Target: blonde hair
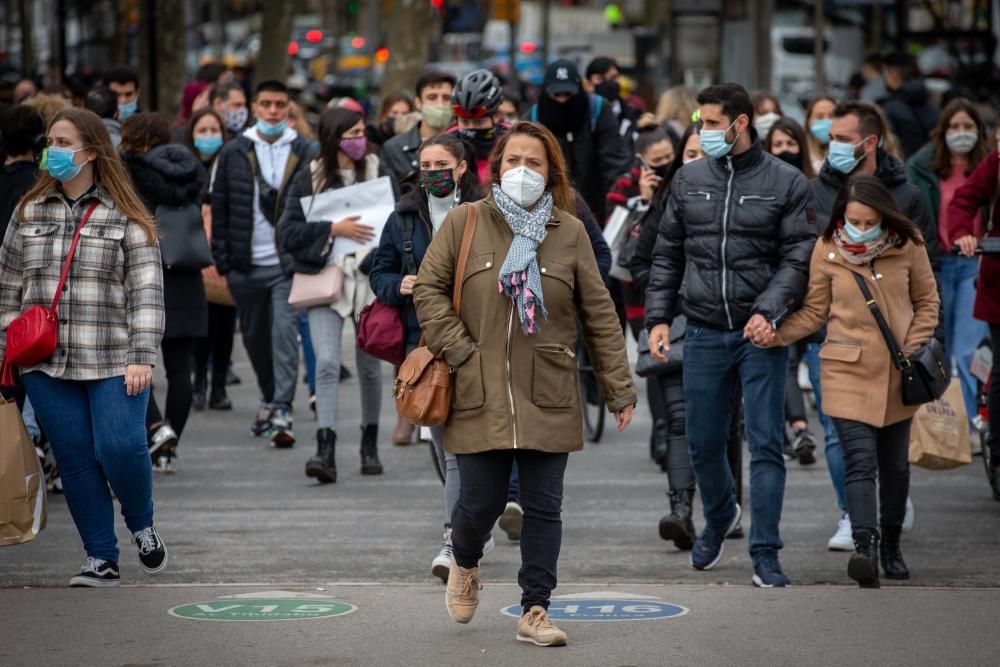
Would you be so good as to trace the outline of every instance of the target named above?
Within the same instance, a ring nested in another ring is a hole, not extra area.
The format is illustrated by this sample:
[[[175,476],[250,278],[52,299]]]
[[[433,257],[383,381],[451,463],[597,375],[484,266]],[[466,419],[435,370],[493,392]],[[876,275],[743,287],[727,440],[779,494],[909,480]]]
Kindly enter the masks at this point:
[[[108,132],[100,117],[88,110],[70,107],[58,113],[52,120],[52,124],[65,120],[76,127],[80,135],[83,146],[96,154],[93,164],[95,184],[107,192],[118,209],[128,220],[137,224],[144,230],[150,244],[156,243],[157,235],[155,221],[135,191],[130,177],[113,146]],[[57,190],[58,181],[44,171],[34,186],[22,199],[18,209],[18,216],[23,220],[26,208],[30,203],[41,200]]]
[[[691,124],[693,114],[699,107],[695,91],[688,87],[678,85],[670,88],[662,94],[657,104],[655,117],[658,123],[675,122],[686,128]]]
[[[56,116],[61,112],[72,107],[70,101],[61,95],[53,93],[40,93],[22,102],[24,105],[32,108],[39,112],[43,117],[47,128],[53,123]]]

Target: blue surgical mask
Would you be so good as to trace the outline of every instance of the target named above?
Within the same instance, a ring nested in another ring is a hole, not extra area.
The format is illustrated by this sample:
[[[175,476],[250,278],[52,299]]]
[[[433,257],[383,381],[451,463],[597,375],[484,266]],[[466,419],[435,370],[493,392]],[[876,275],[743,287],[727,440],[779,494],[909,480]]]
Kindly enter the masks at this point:
[[[810,131],[813,137],[822,144],[829,144],[831,140],[830,132],[832,127],[832,119],[821,119],[813,122],[810,127]]]
[[[138,111],[138,103],[134,101],[133,102],[118,105],[118,120],[121,122]]]
[[[194,145],[198,152],[205,156],[210,157],[214,156],[223,145],[223,139],[221,135],[213,135],[211,136],[199,136],[194,138]]]
[[[82,148],[74,150],[60,147],[48,147],[45,163],[46,171],[54,178],[63,183],[71,181],[78,175],[82,169],[82,165],[78,165],[74,161],[75,154],[80,151],[85,150]]]
[[[732,143],[727,143],[725,137],[728,132],[736,122],[735,121],[725,130],[709,130],[701,129],[700,134],[701,146],[704,153],[713,158],[722,158],[729,154],[736,142],[736,140]]]
[[[827,157],[827,161],[833,169],[843,174],[851,174],[866,156],[855,157],[856,150],[863,142],[856,144],[835,141],[831,141],[829,145],[829,151]]]
[[[875,226],[863,231],[845,219],[843,229],[850,240],[856,243],[862,244],[866,244],[878,238],[882,232],[882,227],[881,223]]]
[[[274,124],[269,123],[261,119],[258,119],[256,125],[257,130],[261,135],[269,137],[277,137],[283,134],[287,127],[287,121],[283,120],[278,123]]]

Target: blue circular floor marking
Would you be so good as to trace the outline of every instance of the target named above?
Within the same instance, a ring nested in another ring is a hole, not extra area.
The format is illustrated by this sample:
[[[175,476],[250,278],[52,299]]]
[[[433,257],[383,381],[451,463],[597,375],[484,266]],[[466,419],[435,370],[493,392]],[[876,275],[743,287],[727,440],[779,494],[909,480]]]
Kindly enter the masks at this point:
[[[548,610],[549,616],[553,621],[633,621],[656,620],[681,616],[689,612],[688,608],[654,599],[606,598],[578,599],[553,599]],[[518,604],[502,609],[505,615],[519,617],[522,607]]]

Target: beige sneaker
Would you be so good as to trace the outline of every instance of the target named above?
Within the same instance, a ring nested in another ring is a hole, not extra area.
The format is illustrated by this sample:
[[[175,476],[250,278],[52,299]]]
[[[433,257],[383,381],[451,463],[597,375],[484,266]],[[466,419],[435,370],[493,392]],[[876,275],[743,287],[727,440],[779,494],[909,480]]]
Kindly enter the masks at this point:
[[[479,576],[479,568],[462,568],[453,560],[450,567],[446,593],[446,604],[449,614],[454,621],[464,624],[469,623],[473,617],[479,602],[478,593],[482,586]]]
[[[537,646],[547,647],[556,646],[565,646],[567,642],[567,635],[552,622],[544,608],[536,605],[532,607],[528,612],[521,615],[518,625],[517,634],[517,641],[533,643]]]

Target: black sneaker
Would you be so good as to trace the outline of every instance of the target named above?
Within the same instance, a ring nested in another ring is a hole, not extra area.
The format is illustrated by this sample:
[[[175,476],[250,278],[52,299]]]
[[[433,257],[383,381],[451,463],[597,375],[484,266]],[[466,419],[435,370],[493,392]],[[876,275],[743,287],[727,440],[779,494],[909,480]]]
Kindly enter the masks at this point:
[[[70,587],[84,587],[107,588],[120,587],[120,577],[118,565],[114,562],[88,557],[80,573],[72,577],[70,581]]]
[[[272,427],[273,408],[268,405],[261,405],[258,409],[256,417],[250,428],[252,435],[258,437],[269,433]]]
[[[160,572],[166,567],[168,560],[167,550],[154,527],[150,527],[133,534],[133,542],[137,546],[140,564],[143,570],[149,574],[156,574]]]
[[[740,505],[736,503],[734,516],[727,527],[720,531],[707,524],[701,535],[697,539],[692,550],[690,558],[691,565],[697,570],[709,570],[716,566],[723,556],[725,538],[739,523],[742,511]]]
[[[795,432],[791,445],[793,453],[793,457],[799,461],[800,465],[813,465],[816,461],[815,454],[816,442],[814,437],[807,427]]]

